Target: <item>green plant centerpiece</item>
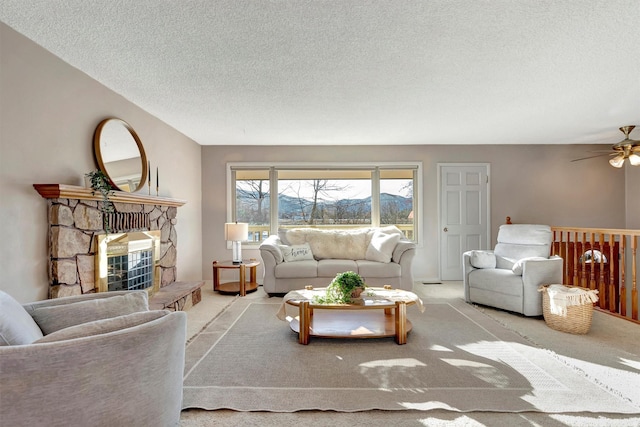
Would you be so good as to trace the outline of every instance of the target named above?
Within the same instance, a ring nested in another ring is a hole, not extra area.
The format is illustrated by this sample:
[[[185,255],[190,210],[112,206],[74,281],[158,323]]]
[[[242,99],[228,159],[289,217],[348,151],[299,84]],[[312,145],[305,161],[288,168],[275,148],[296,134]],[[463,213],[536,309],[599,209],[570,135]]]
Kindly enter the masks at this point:
[[[107,234],[110,232],[109,219],[108,213],[109,214],[114,212],[114,206],[109,198],[113,193],[113,188],[109,178],[102,170],[95,170],[85,175],[89,178],[93,196],[98,192],[102,197],[102,205],[98,207],[103,216],[104,229]]]
[[[325,296],[314,296],[314,302],[321,304],[348,304],[352,303],[359,298],[361,292],[367,287],[360,275],[352,271],[347,271],[336,275],[335,277],[326,289]]]

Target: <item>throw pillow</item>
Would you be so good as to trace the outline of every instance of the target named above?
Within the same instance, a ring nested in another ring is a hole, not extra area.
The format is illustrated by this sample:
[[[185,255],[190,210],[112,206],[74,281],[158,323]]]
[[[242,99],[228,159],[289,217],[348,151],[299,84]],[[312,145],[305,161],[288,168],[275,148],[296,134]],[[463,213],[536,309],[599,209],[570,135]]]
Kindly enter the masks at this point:
[[[470,262],[473,267],[481,269],[494,268],[496,267],[496,257],[494,253],[490,251],[473,250],[470,258]]]
[[[43,333],[34,320],[19,302],[5,292],[0,291],[0,346],[17,345],[23,345],[30,344],[43,337]]]
[[[103,334],[119,330],[122,330],[140,325],[155,320],[168,314],[169,312],[165,310],[154,310],[150,311],[139,312],[113,318],[98,320],[66,328],[52,333],[36,341],[35,344],[67,340]]]
[[[303,243],[305,244],[288,246],[282,245],[279,246],[283,255],[285,262],[292,262],[306,260],[313,260],[314,258],[309,243]]]
[[[525,261],[532,260],[544,260],[547,258],[541,257],[526,257],[528,258],[523,258],[517,261],[513,264],[512,271],[515,274],[521,276],[523,273],[523,266]]]
[[[119,295],[107,298],[97,299],[52,306],[35,308],[32,313],[32,316],[45,335],[49,334],[61,329],[92,321],[115,317],[148,310],[147,296],[145,292],[134,292],[123,295]]]
[[[371,238],[371,241],[367,248],[365,259],[385,263],[390,263],[394,249],[401,238],[401,235],[395,233],[389,234],[380,231],[376,231]]]

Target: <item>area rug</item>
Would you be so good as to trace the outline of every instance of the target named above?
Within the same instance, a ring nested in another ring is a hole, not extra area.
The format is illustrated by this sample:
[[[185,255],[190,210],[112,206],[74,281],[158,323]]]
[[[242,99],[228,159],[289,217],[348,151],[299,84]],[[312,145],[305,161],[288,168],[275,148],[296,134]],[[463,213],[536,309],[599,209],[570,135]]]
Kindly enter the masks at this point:
[[[533,346],[516,334],[463,302],[426,303],[426,312],[422,313],[410,306],[407,315],[413,326],[405,345],[397,345],[392,338],[346,340],[312,338],[309,345],[299,345],[297,335],[291,331],[287,323],[276,318],[280,302],[266,303],[238,299],[188,344],[182,409],[193,408],[216,410],[291,412],[306,410],[328,410],[346,412],[370,410],[419,410],[442,409],[461,412],[479,411],[568,413],[589,412],[637,414],[640,410],[629,398],[609,392],[568,367],[547,351]]]

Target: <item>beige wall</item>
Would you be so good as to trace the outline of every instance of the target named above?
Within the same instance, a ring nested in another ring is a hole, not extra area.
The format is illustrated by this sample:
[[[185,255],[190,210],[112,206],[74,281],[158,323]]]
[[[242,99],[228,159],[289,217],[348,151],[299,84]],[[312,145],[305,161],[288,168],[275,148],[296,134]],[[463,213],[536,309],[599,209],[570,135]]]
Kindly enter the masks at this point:
[[[631,167],[625,164],[626,182],[626,224],[625,228],[630,229],[640,230],[640,167]]]
[[[53,183],[83,185],[83,174],[97,167],[92,154],[93,131],[99,122],[106,117],[115,116],[129,122],[141,138],[153,169],[159,165],[161,184],[160,195],[187,200],[186,204],[178,210],[178,280],[201,280],[201,147],[188,138],[1,23],[0,24],[0,193],[0,270],[2,274],[0,288],[23,302],[47,298],[47,203],[31,186],[35,183]]]
[[[597,159],[574,162],[569,161],[584,156],[585,150],[593,150],[594,146],[575,145],[557,146],[433,146],[299,147],[291,146],[269,147],[203,147],[202,153],[203,187],[203,242],[203,278],[212,278],[211,264],[213,260],[228,259],[231,255],[225,244],[222,225],[226,219],[226,163],[231,162],[334,162],[423,161],[423,244],[417,251],[418,262],[414,263],[414,274],[417,279],[431,280],[439,279],[438,236],[437,164],[441,162],[486,162],[491,164],[491,219],[492,239],[495,243],[496,229],[509,215],[514,223],[541,223],[559,226],[625,228],[625,171],[612,168],[605,160]],[[244,250],[242,255],[260,258],[257,250]]]

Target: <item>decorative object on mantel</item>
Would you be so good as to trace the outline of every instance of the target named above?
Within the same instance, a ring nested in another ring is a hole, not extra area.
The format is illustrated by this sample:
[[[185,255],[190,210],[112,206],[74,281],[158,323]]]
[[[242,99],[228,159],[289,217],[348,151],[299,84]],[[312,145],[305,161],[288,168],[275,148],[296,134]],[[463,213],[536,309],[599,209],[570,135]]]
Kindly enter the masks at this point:
[[[102,170],[95,170],[86,174],[89,179],[92,191],[92,194],[99,193],[102,198],[102,205],[98,207],[102,213],[105,232],[108,234],[110,230],[109,214],[114,213],[114,207],[109,198],[113,193],[113,189],[109,178]]]
[[[143,145],[135,130],[126,122],[117,118],[106,118],[99,123],[95,131],[93,144],[96,161],[99,167],[109,178],[117,190],[128,192],[137,192],[144,187],[146,175],[150,166],[147,160]]]
[[[354,304],[361,301],[360,296],[363,291],[367,287],[360,275],[352,271],[346,271],[348,272],[338,273],[326,289],[326,295],[323,297],[314,297],[314,302],[322,304]]]
[[[248,232],[248,223],[238,223],[237,221],[234,223],[225,223],[225,240],[232,241],[232,247],[233,255],[232,260],[233,264],[242,264],[241,242],[247,240]]]

